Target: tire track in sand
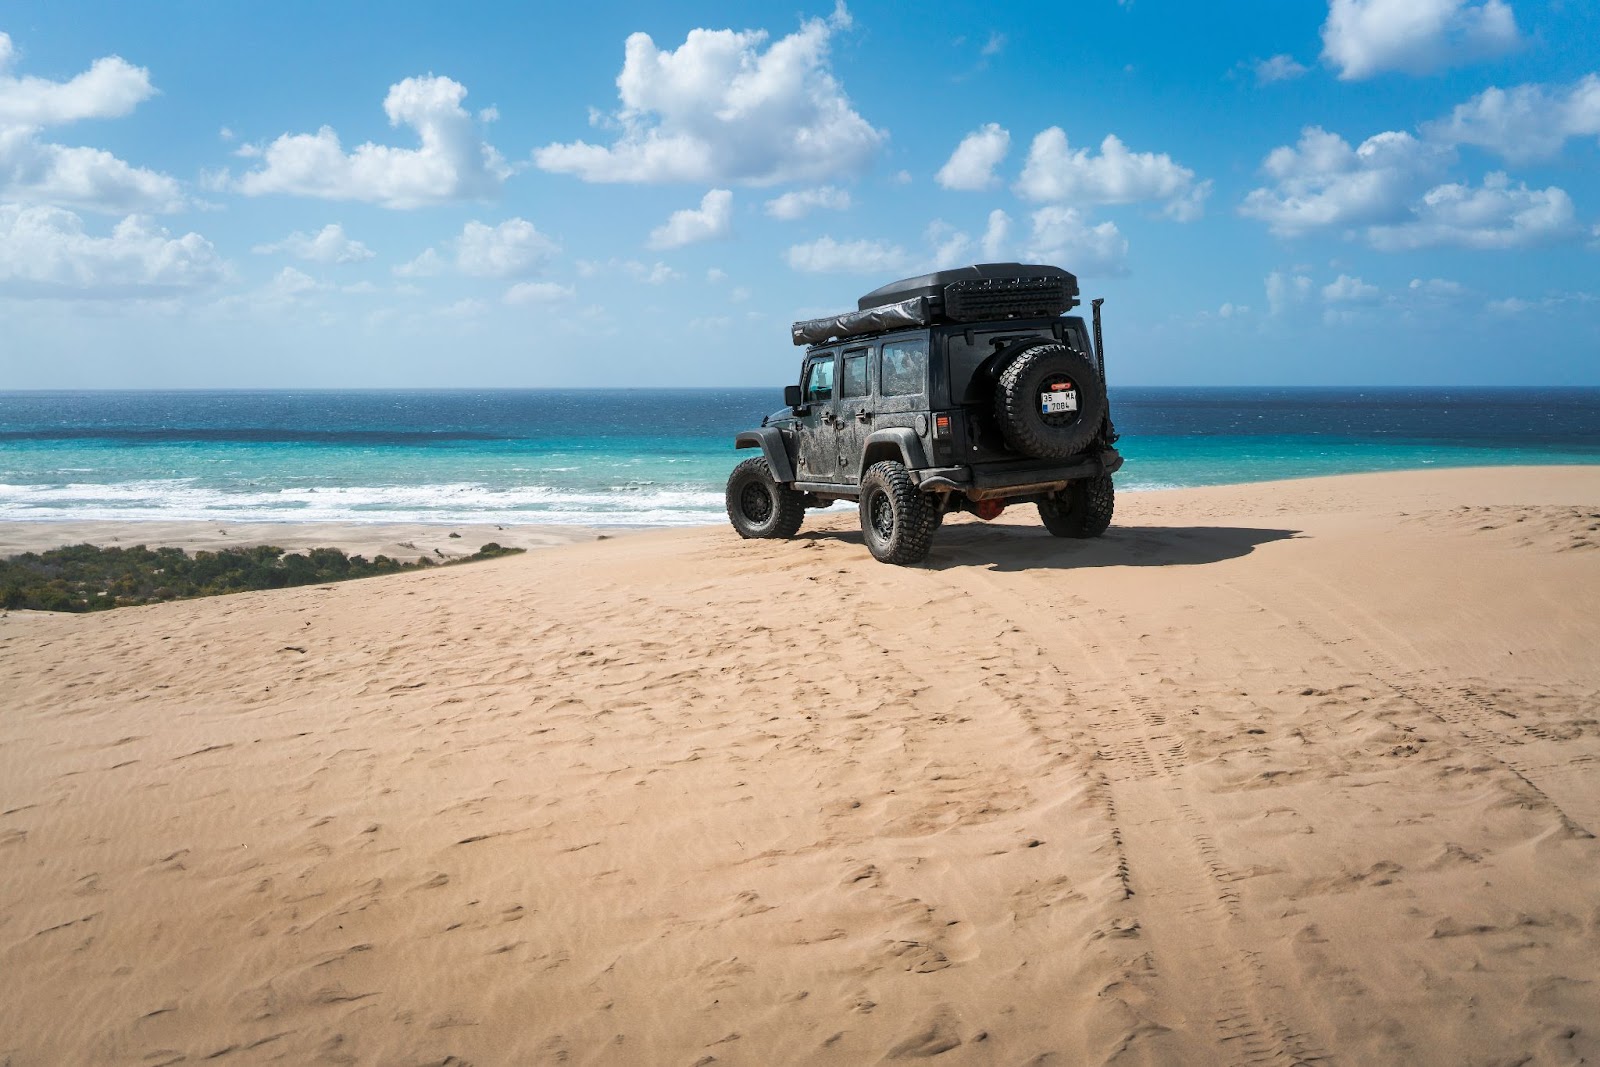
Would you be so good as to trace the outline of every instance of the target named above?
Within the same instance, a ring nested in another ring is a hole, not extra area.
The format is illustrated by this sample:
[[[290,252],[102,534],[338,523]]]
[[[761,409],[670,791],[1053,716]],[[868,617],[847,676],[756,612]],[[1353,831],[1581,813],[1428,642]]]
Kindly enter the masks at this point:
[[[1507,786],[1513,792],[1522,792],[1530,803],[1553,813],[1565,833],[1582,838],[1595,838],[1593,828],[1570,813],[1538,782],[1542,770],[1506,751],[1541,739],[1537,727],[1519,723],[1517,733],[1506,732],[1495,725],[1496,718],[1509,718],[1504,710],[1472,688],[1450,688],[1424,678],[1384,651],[1385,646],[1402,647],[1407,643],[1404,636],[1373,620],[1363,605],[1331,583],[1301,573],[1280,576],[1274,591],[1291,597],[1291,614],[1231,584],[1232,591],[1297,629],[1353,673],[1379,689],[1389,691],[1445,729],[1455,741],[1492,760],[1518,784]]]
[[[1304,1014],[1269,1002],[1269,995],[1293,988],[1293,981],[1268,973],[1265,954],[1251,943],[1243,921],[1241,897],[1235,884],[1241,876],[1228,864],[1202,815],[1187,802],[1190,738],[1166,716],[1161,695],[1119,649],[1137,647],[1136,635],[1107,641],[1101,633],[1116,621],[1108,611],[1093,611],[1089,622],[1037,597],[1033,578],[1021,574],[1015,578],[963,567],[936,572],[941,580],[969,595],[966,604],[999,620],[1028,641],[1058,679],[1045,699],[1034,693],[1016,693],[1013,698],[1036,706],[1018,711],[1039,720],[1059,715],[1059,707],[1038,708],[1048,700],[1068,705],[1094,743],[1093,777],[1120,856],[1121,879],[1147,966],[1132,982],[1157,986],[1150,1003],[1174,1005],[1175,1017],[1150,1020],[1187,1038],[1196,1056],[1248,1066],[1311,1063],[1325,1058]],[[1069,675],[1056,662],[1066,656],[1074,673]]]

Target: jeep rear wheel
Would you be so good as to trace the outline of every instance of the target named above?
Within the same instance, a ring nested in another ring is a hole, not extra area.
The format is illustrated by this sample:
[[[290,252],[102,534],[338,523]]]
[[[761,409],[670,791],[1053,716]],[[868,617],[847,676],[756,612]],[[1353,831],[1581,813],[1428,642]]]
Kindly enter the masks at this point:
[[[902,463],[884,460],[871,466],[862,479],[858,510],[864,539],[872,555],[881,562],[902,565],[914,564],[926,559],[937,524],[933,509]]]
[[[730,476],[726,491],[726,510],[731,523],[742,538],[791,538],[797,533],[804,519],[804,495],[776,482],[765,458],[752,458],[737,464]]]
[[[995,415],[1007,444],[1015,450],[1039,459],[1063,459],[1077,454],[1089,447],[1100,430],[1106,411],[1106,395],[1103,382],[1089,360],[1061,344],[1048,344],[1030,348],[1014,359],[1003,371],[996,386]]]
[[[1110,475],[1101,475],[1096,477],[1073,482],[1061,493],[1039,503],[1038,508],[1042,521],[1050,533],[1059,537],[1086,538],[1098,537],[1106,531],[1112,520],[1115,502],[1113,481]]]

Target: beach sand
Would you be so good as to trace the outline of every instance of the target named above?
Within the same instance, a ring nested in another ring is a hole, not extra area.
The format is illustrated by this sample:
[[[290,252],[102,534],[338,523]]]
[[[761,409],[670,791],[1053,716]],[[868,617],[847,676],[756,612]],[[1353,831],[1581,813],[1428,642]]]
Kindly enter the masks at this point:
[[[0,1062],[852,1064],[931,1057],[948,1064],[1596,1063],[1600,1046],[1600,467],[1433,471],[1124,495],[1113,530],[1094,543],[1051,539],[1026,507],[993,524],[955,518],[939,533],[927,567],[892,569],[870,559],[849,514],[812,518],[794,542],[742,542],[727,528],[652,531],[445,570],[76,616],[12,613],[0,625]]]

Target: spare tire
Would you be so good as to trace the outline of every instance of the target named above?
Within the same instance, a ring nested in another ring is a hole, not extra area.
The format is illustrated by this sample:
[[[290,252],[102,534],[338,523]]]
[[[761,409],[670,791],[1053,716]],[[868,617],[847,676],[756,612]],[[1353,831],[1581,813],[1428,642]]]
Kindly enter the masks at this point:
[[[1005,440],[1012,449],[1039,459],[1062,459],[1081,453],[1091,445],[1101,428],[1107,409],[1104,385],[1090,360],[1061,344],[1046,344],[1022,351],[1001,373],[996,387],[995,414]]]

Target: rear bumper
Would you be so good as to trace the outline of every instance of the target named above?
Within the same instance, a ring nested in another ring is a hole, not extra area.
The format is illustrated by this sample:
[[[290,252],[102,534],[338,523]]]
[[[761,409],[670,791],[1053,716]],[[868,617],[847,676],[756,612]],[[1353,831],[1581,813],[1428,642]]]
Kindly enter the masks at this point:
[[[1030,461],[973,467],[965,466],[924,469],[915,473],[921,489],[931,492],[962,492],[972,500],[995,499],[1062,490],[1069,482],[1116,472],[1123,464],[1123,457],[1112,448],[1067,461]]]

